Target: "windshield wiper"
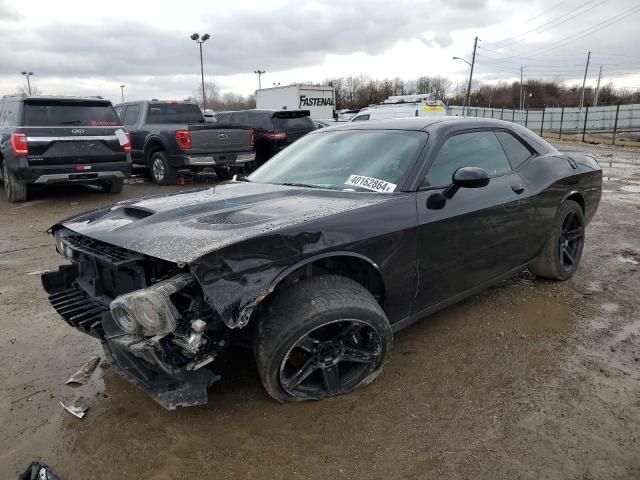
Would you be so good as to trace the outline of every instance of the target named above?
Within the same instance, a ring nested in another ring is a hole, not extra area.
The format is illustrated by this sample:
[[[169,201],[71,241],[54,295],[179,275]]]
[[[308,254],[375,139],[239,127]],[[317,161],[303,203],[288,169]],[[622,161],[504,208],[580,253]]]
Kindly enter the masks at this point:
[[[312,185],[303,183],[289,182],[284,182],[286,183],[282,183],[279,185],[290,186],[298,187],[315,188],[322,188],[316,185]]]

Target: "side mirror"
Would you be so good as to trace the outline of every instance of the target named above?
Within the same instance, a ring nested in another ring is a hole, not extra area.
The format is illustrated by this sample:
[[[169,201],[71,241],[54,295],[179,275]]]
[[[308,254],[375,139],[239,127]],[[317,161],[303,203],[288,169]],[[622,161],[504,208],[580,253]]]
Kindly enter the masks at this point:
[[[445,198],[450,199],[455,195],[459,188],[481,188],[487,186],[490,181],[489,175],[484,169],[476,167],[462,167],[453,172],[451,185],[442,192]]]

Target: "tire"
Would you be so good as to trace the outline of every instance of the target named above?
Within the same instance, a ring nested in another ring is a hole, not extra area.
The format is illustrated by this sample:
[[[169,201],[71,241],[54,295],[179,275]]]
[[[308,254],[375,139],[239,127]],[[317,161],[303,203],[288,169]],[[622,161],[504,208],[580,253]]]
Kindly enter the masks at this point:
[[[117,194],[121,193],[124,185],[124,179],[116,179],[101,185],[102,190],[104,193]]]
[[[336,395],[348,393],[361,385],[369,384],[380,374],[391,352],[393,341],[392,330],[384,312],[371,293],[355,281],[344,277],[329,275],[304,280],[279,293],[263,313],[255,332],[254,351],[259,374],[266,390],[276,401],[287,402],[317,400]]]
[[[568,199],[558,209],[551,232],[540,255],[529,268],[532,273],[537,276],[554,280],[563,281],[572,277],[577,270],[583,252],[585,232],[585,223],[583,211],[578,203]]]
[[[235,173],[233,170],[216,167],[214,169],[219,180],[223,181],[231,179]]]
[[[176,183],[176,170],[169,164],[167,156],[164,151],[157,151],[152,153],[149,164],[152,181],[159,185],[170,185]]]
[[[8,167],[7,162],[3,162],[3,183],[5,194],[9,202],[13,203],[26,201],[27,197],[27,185],[18,181]]]

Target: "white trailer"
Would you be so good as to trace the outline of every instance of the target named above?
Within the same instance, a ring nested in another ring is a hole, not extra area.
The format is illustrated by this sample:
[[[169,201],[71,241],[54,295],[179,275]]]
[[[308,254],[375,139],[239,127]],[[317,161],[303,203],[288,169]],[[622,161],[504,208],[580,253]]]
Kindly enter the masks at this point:
[[[329,86],[292,85],[261,89],[256,91],[256,109],[283,110],[296,110],[300,109],[309,110],[311,118],[315,120],[330,119],[334,117],[335,103],[334,87]]]

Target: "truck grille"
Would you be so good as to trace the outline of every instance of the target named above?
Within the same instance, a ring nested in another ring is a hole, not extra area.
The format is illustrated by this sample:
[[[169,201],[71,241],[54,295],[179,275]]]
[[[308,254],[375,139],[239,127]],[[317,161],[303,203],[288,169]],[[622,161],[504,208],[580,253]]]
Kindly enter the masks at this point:
[[[79,288],[71,288],[66,290],[49,295],[49,301],[58,314],[70,325],[90,335],[101,338],[103,334],[103,330],[101,321],[103,313],[107,311],[108,307],[100,303]]]

